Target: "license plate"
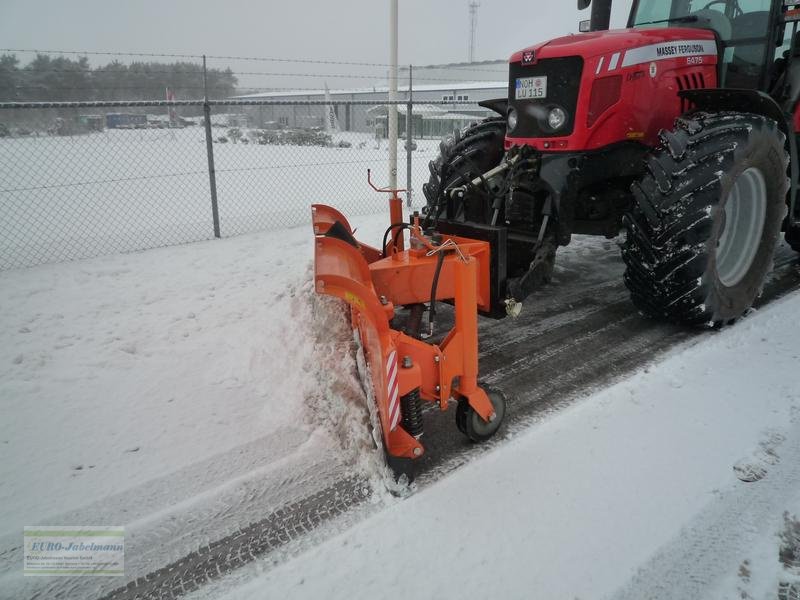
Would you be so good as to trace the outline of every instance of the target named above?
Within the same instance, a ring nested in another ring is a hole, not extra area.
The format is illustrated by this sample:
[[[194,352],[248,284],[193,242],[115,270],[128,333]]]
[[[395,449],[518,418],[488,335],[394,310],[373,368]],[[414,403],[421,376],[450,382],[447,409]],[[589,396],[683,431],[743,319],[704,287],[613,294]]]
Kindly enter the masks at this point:
[[[522,99],[542,99],[547,97],[547,76],[540,77],[528,77],[516,79],[516,89],[515,98],[519,100]]]

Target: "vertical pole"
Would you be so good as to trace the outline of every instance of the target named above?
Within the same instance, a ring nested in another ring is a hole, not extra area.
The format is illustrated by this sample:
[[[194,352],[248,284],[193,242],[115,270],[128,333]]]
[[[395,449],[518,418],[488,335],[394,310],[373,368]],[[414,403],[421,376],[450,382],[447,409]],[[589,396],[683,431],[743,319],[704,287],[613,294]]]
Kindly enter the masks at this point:
[[[397,189],[397,147],[398,127],[397,104],[398,60],[398,0],[390,0],[390,64],[389,87],[389,99],[390,103],[389,110],[389,189]]]
[[[220,229],[217,196],[217,191],[212,137],[211,118],[211,112],[208,100],[207,72],[206,67],[206,56],[203,54],[203,75],[204,97],[204,117],[208,164],[209,180],[211,197],[213,229],[215,238],[221,238]]]
[[[592,3],[591,20],[591,31],[602,31],[609,30],[610,25],[612,2],[609,0],[597,0]]]
[[[406,115],[406,150],[407,166],[406,180],[407,198],[407,206],[410,210],[412,206],[412,154],[413,132],[413,66],[409,64],[409,78],[408,99]]]

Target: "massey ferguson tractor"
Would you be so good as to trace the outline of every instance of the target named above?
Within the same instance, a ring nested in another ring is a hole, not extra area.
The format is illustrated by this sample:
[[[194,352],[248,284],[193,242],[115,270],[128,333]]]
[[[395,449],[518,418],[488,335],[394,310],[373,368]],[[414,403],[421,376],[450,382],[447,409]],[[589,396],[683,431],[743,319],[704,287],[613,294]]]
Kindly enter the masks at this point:
[[[622,254],[626,267],[624,278],[635,307],[646,316],[688,325],[721,326],[732,323],[749,309],[763,287],[781,231],[792,248],[800,252],[800,208],[797,204],[798,151],[795,131],[800,130],[800,0],[633,0],[627,29],[609,31],[611,0],[578,0],[579,9],[591,8],[591,20],[581,24],[582,33],[540,43],[515,53],[510,59],[508,97],[482,104],[500,115],[478,122],[443,141],[424,191],[427,203],[424,213],[404,222],[396,189],[391,191],[391,222],[380,248],[357,243],[345,218],[329,207],[314,207],[317,291],[342,298],[350,304],[353,323],[364,349],[389,461],[396,468],[423,455],[421,401],[436,401],[444,411],[451,399],[457,401],[456,424],[474,442],[494,435],[505,412],[504,399],[477,386],[477,311],[492,318],[518,314],[524,299],[551,279],[557,247],[569,244],[573,233],[615,237],[626,230]],[[434,334],[437,301],[454,303],[455,325],[441,340]],[[405,249],[404,230],[409,230],[409,249]]]

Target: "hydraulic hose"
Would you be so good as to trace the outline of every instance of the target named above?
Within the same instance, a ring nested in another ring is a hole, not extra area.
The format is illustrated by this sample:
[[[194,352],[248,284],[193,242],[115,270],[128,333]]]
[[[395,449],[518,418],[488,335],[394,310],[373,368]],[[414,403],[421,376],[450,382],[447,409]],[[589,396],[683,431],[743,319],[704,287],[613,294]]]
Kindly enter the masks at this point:
[[[387,245],[388,237],[393,229],[400,228],[393,239],[393,243],[396,244],[397,242],[397,234],[411,227],[409,224],[401,222],[402,223],[395,223],[391,225],[386,230],[383,236],[382,245],[382,256],[385,258],[387,255]]]

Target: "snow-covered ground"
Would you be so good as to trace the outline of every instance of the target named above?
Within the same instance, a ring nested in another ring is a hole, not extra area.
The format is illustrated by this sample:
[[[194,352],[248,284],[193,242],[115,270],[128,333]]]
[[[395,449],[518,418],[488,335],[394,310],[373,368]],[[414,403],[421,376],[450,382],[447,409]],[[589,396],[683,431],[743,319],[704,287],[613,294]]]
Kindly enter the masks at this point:
[[[445,598],[541,598],[774,599],[793,582],[800,591],[800,563],[793,566],[787,541],[800,530],[800,395],[799,296],[795,294],[694,346],[676,349],[666,360],[560,413],[431,486],[298,557],[226,592],[224,582],[195,594],[194,598],[324,598],[382,597],[389,593],[410,597]]]
[[[288,551],[302,554],[277,567],[275,557],[255,563],[197,593],[200,598],[260,596],[265,589],[274,597],[363,597],[393,589],[417,596],[583,598],[730,598],[742,591],[752,598],[774,598],[779,580],[793,580],[778,560],[779,533],[786,528],[783,513],[800,514],[800,379],[797,375],[800,297],[796,294],[759,311],[735,327],[674,351],[666,360],[539,423],[503,445],[402,502],[382,492],[385,473],[373,442],[346,321],[338,303],[314,295],[311,282],[312,233],[306,227],[0,273],[0,323],[4,340],[0,354],[0,598],[88,597],[92,581],[21,577],[20,532],[24,525],[108,524],[126,527],[126,576],[141,576],[264,517],[266,512],[326,488],[354,473],[373,480],[376,493],[364,514],[373,516],[341,534],[336,525]],[[377,242],[385,226],[386,214],[353,219],[361,239]],[[561,254],[590,254],[603,240],[578,240]],[[739,481],[734,466],[745,479],[750,472],[766,476],[752,484]]]

